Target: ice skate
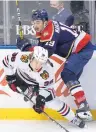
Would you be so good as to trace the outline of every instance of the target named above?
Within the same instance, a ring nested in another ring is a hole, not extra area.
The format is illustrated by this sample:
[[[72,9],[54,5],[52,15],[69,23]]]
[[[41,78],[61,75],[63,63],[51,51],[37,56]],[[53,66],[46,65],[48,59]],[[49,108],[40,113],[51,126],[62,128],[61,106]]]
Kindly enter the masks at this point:
[[[84,128],[85,127],[85,123],[82,119],[81,120],[78,116],[77,114],[76,117],[70,122],[77,126],[81,128]]]
[[[90,111],[89,105],[88,104],[86,100],[85,102],[81,103],[78,109],[79,110],[76,110],[77,115],[82,119],[85,121],[91,121],[92,119],[92,115]]]

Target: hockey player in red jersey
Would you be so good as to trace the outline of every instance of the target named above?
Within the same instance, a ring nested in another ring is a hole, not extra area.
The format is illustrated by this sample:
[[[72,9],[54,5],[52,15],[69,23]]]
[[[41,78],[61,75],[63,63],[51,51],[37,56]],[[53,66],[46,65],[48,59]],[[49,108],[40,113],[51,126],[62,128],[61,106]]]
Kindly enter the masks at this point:
[[[26,92],[27,88],[31,88],[32,90],[31,94],[29,96],[27,95],[31,99],[33,94],[32,92],[38,91],[38,93],[36,97],[36,105],[33,106],[33,108],[36,112],[40,114],[44,109],[45,104],[47,107],[55,110],[64,117],[71,122],[81,128],[82,128],[85,126],[85,122],[77,116],[76,117],[73,111],[72,111],[68,105],[63,102],[58,98],[57,99],[55,94],[54,87],[54,72],[53,67],[54,66],[50,65],[48,57],[48,51],[45,49],[39,46],[36,46],[33,51],[34,52],[21,52],[13,54],[7,55],[3,60],[4,69],[6,74],[6,78],[8,82],[9,86],[14,92],[18,91],[17,87],[20,87],[23,92]]]
[[[68,90],[70,90],[71,95],[74,96],[75,99],[78,105],[77,113],[80,118],[88,119],[92,116],[90,112],[89,106],[86,99],[85,94],[80,82],[79,83],[79,78],[82,72],[84,67],[88,62],[91,58],[93,53],[93,46],[90,41],[91,40],[91,36],[83,31],[79,34],[75,31],[69,27],[61,23],[56,21],[48,20],[48,15],[45,9],[41,10],[37,10],[33,12],[32,17],[32,23],[36,32],[36,36],[38,39],[38,45],[43,47],[48,50],[48,57],[49,57],[54,53],[66,58],[67,60],[64,66],[64,68],[62,72],[61,71],[61,76],[67,86]],[[31,50],[32,47],[30,43],[26,39],[20,40],[22,39],[18,39],[17,42],[17,47],[22,50]]]

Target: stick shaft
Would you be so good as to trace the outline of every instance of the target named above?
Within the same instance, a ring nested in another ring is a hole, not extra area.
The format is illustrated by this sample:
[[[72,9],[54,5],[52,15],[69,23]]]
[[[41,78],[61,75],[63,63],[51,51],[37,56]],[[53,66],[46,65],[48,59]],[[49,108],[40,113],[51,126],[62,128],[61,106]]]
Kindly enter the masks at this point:
[[[20,13],[19,2],[20,1],[16,0],[17,13],[18,20],[19,24],[19,34],[21,39],[23,39],[24,35],[23,34],[22,26]]]

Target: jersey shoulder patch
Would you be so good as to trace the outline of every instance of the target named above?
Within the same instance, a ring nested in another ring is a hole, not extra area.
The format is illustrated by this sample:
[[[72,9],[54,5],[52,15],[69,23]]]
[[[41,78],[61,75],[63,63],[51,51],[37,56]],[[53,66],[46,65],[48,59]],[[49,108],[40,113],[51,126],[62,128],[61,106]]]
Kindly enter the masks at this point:
[[[51,41],[52,38],[54,33],[54,26],[52,21],[49,21],[48,24],[42,32],[40,39],[40,43],[41,42]]]
[[[28,63],[29,56],[27,54],[23,54],[22,56],[21,54],[20,60],[25,63]]]

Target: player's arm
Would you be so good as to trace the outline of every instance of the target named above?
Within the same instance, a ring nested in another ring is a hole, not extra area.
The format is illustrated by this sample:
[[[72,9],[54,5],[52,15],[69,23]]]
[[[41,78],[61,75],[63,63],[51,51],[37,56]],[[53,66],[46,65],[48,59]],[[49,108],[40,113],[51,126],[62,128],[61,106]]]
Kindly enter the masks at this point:
[[[6,79],[10,88],[14,91],[18,90],[16,88],[16,82],[15,69],[15,62],[17,54],[18,53],[13,53],[13,54],[5,56],[5,57],[2,61],[4,69],[6,75]]]
[[[30,39],[24,38],[22,40],[19,36],[17,39],[17,43],[16,44],[17,48],[21,50],[22,51],[29,51],[29,48],[32,48],[32,45],[30,41],[28,40]]]

